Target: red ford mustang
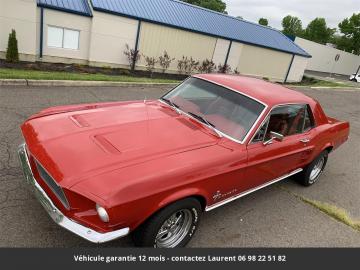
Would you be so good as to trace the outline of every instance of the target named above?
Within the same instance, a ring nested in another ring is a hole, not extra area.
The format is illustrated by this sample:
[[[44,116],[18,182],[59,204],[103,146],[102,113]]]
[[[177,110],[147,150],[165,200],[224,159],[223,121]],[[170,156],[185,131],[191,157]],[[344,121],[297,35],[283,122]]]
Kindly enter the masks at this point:
[[[47,109],[29,118],[21,127],[25,143],[19,147],[19,156],[27,181],[32,187],[38,199],[56,223],[91,242],[100,243],[113,240],[132,233],[136,245],[158,247],[181,247],[187,244],[197,228],[202,212],[211,210],[293,175],[305,186],[313,185],[319,178],[327,162],[328,154],[349,138],[349,124],[326,116],[318,102],[302,94],[277,85],[252,78],[218,74],[192,76],[158,100],[105,103],[59,107]]]

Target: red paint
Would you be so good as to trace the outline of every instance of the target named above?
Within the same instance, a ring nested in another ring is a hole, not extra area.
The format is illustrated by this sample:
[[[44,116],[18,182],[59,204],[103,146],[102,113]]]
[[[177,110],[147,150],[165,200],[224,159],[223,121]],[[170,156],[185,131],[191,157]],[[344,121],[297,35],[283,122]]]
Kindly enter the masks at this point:
[[[318,102],[309,97],[278,85],[251,78],[225,75],[197,75],[197,77],[217,83],[255,98],[268,105],[268,109],[243,145],[224,138],[217,137],[212,130],[185,116],[176,114],[171,108],[157,100],[149,101],[118,102],[56,107],[45,110],[33,116],[22,125],[22,131],[32,157],[30,158],[35,176],[41,185],[60,210],[69,217],[100,232],[105,232],[125,227],[135,228],[159,209],[181,198],[192,196],[196,196],[202,199],[205,205],[210,206],[214,203],[213,195],[219,190],[224,194],[234,195],[234,190],[240,193],[309,164],[326,147],[336,148],[349,138],[349,123],[327,118]],[[250,140],[272,107],[283,103],[304,103],[309,104],[315,117],[316,127],[306,134],[288,136],[284,140],[265,147],[262,143],[248,144]],[[40,178],[33,163],[34,157],[40,162],[64,190],[71,206],[70,210],[65,209]],[[110,218],[110,223],[106,224],[99,219],[95,210],[95,203],[107,208]],[[306,136],[312,140],[305,146],[298,140]]]

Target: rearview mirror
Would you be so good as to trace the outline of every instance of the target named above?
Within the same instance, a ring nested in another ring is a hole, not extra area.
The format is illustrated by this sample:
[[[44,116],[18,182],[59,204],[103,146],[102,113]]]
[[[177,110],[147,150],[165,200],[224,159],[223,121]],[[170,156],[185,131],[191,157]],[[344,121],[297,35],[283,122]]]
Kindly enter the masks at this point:
[[[263,144],[266,145],[272,144],[274,140],[281,141],[279,142],[283,141],[284,137],[285,136],[281,134],[276,132],[271,131],[270,133],[271,137],[271,139],[268,139],[270,140],[264,142]]]

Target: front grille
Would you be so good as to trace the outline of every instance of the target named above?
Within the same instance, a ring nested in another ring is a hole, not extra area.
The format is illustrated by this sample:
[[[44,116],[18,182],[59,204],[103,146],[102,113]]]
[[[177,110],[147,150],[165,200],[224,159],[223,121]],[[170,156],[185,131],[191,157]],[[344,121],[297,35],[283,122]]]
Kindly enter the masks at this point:
[[[36,166],[39,174],[42,179],[53,192],[65,207],[68,209],[70,208],[66,197],[62,189],[47,172],[39,162],[35,161]]]

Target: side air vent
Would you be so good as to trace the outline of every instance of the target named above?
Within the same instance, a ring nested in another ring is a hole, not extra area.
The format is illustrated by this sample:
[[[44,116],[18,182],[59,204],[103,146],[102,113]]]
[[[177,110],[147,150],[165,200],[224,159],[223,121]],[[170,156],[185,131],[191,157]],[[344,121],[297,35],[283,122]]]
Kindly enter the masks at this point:
[[[65,207],[68,209],[70,208],[69,204],[65,195],[62,189],[55,181],[47,172],[39,162],[35,161],[36,166],[39,174],[41,178],[53,192]]]

